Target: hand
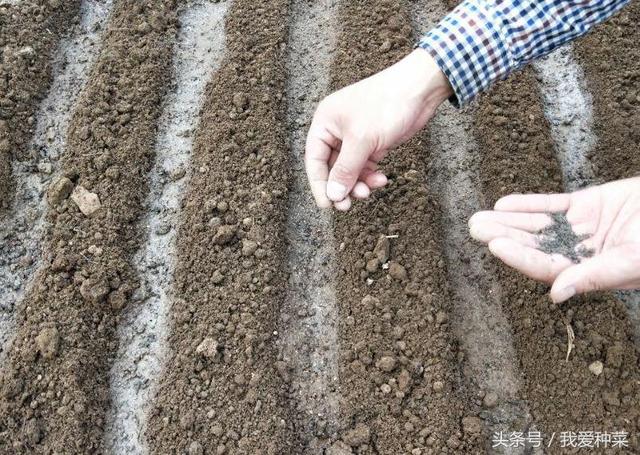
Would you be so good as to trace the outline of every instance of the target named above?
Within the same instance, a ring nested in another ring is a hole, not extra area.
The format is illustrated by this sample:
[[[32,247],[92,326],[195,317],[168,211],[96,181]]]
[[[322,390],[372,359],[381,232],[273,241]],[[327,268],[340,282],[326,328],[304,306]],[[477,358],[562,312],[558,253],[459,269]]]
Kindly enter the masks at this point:
[[[331,94],[319,104],[308,134],[305,157],[306,169],[312,192],[318,206],[325,208],[333,203],[338,210],[348,210],[351,205],[351,197],[363,199],[370,195],[371,190],[384,186],[387,182],[386,176],[377,170],[377,164],[387,153],[389,149],[407,140],[423,127],[434,114],[438,106],[453,93],[448,81],[431,56],[424,49],[417,49],[396,64],[373,76]]]
[[[534,279],[552,284],[550,295],[555,303],[563,302],[576,294],[597,290],[626,289],[640,289],[640,177],[608,183],[569,194],[535,195],[511,195],[498,200],[493,211],[477,212],[469,221],[471,235],[477,240],[488,243],[490,251],[508,265]],[[566,217],[576,235],[587,235],[581,245],[595,253],[589,258],[583,258],[576,264],[560,254],[546,254],[540,251],[540,230],[551,224],[550,212],[566,212]]]

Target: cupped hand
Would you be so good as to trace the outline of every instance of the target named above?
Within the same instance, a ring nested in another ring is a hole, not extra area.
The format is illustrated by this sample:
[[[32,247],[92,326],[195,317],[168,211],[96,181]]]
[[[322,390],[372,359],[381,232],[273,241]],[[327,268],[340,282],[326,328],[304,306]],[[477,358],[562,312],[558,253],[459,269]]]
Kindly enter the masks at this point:
[[[417,49],[396,64],[366,79],[342,89],[330,95],[319,104],[308,133],[305,156],[306,169],[312,192],[318,206],[323,208],[330,207],[332,202],[338,210],[348,210],[351,205],[351,197],[361,199],[367,198],[372,190],[384,186],[387,182],[386,176],[377,170],[377,166],[391,148],[407,140],[423,127],[434,114],[438,106],[453,93],[448,81],[431,56],[423,49]]]
[[[550,295],[553,301],[558,303],[566,300],[577,294],[598,290],[629,289],[640,289],[640,176],[609,183],[568,194],[509,195],[499,200],[492,211],[477,212],[469,221],[471,235],[477,240],[487,243],[491,252],[508,265],[534,279],[552,284]],[[592,257],[582,257],[577,264],[563,255],[543,253],[540,249],[542,239],[540,231],[552,223],[549,213],[566,212],[566,217],[576,235],[586,236],[580,247],[593,252]]]

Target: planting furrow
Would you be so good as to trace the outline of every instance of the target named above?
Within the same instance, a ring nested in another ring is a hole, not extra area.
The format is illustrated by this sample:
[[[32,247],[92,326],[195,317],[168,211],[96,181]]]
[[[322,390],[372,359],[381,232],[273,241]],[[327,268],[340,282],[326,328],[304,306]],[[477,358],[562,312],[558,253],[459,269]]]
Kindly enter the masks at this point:
[[[30,145],[33,158],[29,161],[15,161],[13,172],[16,183],[15,199],[5,221],[0,226],[0,302],[0,359],[4,356],[14,332],[16,307],[21,301],[41,261],[41,245],[45,229],[44,221],[46,210],[45,192],[50,182],[58,177],[59,160],[65,151],[67,130],[71,114],[78,95],[83,89],[88,71],[99,51],[102,27],[106,22],[111,6],[111,0],[86,0],[80,7],[80,22],[71,35],[62,39],[55,57],[52,70],[53,81],[47,95],[38,111],[34,136]]]
[[[594,164],[596,178],[602,182],[615,180],[640,174],[640,154],[637,147],[640,142],[640,70],[638,66],[640,51],[637,45],[640,34],[637,25],[640,15],[640,5],[636,2],[632,2],[617,15],[576,45],[577,58],[584,69],[593,100],[594,127],[597,143],[590,158]],[[634,328],[636,341],[640,347],[640,292],[625,292],[618,294],[618,298],[626,304]]]
[[[12,163],[19,167],[35,167],[38,158],[36,150],[29,146],[33,132],[33,117],[37,111],[39,103],[46,93],[51,79],[52,66],[51,57],[64,33],[71,29],[80,7],[80,0],[65,0],[58,2],[35,2],[24,3],[0,1],[0,210],[11,208],[17,179],[12,178]]]
[[[428,138],[423,134],[393,153],[393,159],[383,167],[390,179],[389,187],[378,192],[368,201],[356,203],[349,213],[336,216],[335,237],[339,245],[337,279],[340,348],[339,367],[341,399],[340,404],[340,439],[332,447],[337,451],[355,449],[359,453],[475,453],[486,446],[486,430],[479,416],[481,399],[476,395],[478,388],[469,388],[458,365],[465,359],[452,334],[453,307],[448,292],[445,261],[440,243],[440,207],[425,183],[428,173],[423,154]],[[341,25],[337,52],[332,65],[333,86],[339,87],[355,81],[389,65],[410,51],[413,43],[409,6],[382,0],[373,2],[356,1],[342,3],[338,20]]]
[[[636,354],[629,340],[629,324],[622,306],[608,295],[599,295],[577,298],[558,307],[547,298],[548,287],[525,278],[495,262],[495,273],[502,283],[504,308],[514,332],[514,341],[523,374],[522,396],[528,402],[533,419],[543,432],[547,443],[554,433],[595,428],[599,431],[627,431],[637,412],[634,395],[637,385],[638,364]],[[482,157],[481,169],[482,183],[487,199],[492,202],[505,194],[517,192],[562,192],[563,175],[560,163],[555,159],[552,142],[553,127],[546,123],[541,103],[536,97],[535,82],[532,71],[526,70],[501,83],[487,95],[481,98],[476,114],[475,126]],[[569,330],[576,334],[572,350],[566,362]],[[604,365],[605,374],[595,374],[599,367],[599,361]],[[557,442],[549,450],[558,450]]]
[[[303,160],[308,120],[312,117],[317,101],[328,92],[329,70],[336,32],[335,15],[337,8],[337,0],[298,0],[293,2],[287,61],[288,77],[287,95],[291,153],[292,183],[289,195],[287,227],[289,284],[287,295],[280,318],[280,360],[286,364],[291,376],[290,387],[291,406],[296,410],[296,429],[307,453],[322,453],[328,439],[335,435],[338,415],[338,362],[339,342],[337,338],[337,309],[334,280],[336,243],[333,237],[333,222],[331,212],[318,210],[309,191]]]
[[[186,190],[176,244],[177,252],[174,286],[176,298],[172,303],[167,361],[148,424],[147,439],[151,452],[234,453],[298,453],[297,445],[286,399],[288,370],[283,362],[278,361],[278,319],[286,291],[286,190],[289,179],[289,157],[285,127],[286,104],[285,69],[289,1],[284,0],[235,0],[229,7],[226,22],[227,48],[223,62],[207,88],[192,155],[193,171]]]
[[[442,208],[442,236],[452,299],[454,304],[454,329],[466,354],[468,379],[477,385],[484,395],[482,416],[492,435],[501,432],[520,431],[524,433],[535,428],[525,402],[520,399],[521,379],[510,327],[502,308],[502,291],[499,284],[487,272],[490,266],[482,249],[469,236],[467,222],[472,215],[483,207],[478,171],[480,157],[473,130],[473,116],[469,110],[457,111],[448,103],[441,107],[430,123],[431,138],[424,151],[430,167],[426,182],[437,191],[439,203]],[[432,28],[445,13],[443,5],[421,1],[412,4],[414,29],[420,32]],[[523,447],[503,448],[503,453],[523,453],[527,449]]]
[[[49,184],[47,192],[46,240],[42,244],[42,263],[17,313],[17,333],[4,363],[0,377],[0,446],[2,453],[94,453],[100,449],[109,397],[108,374],[117,345],[116,328],[118,316],[137,284],[132,258],[139,246],[140,235],[136,220],[143,206],[147,172],[150,168],[156,124],[168,75],[175,19],[175,4],[171,1],[151,1],[144,4],[131,0],[119,0],[115,5],[104,35],[103,45],[72,115],[59,167],[61,174]],[[69,75],[82,74],[83,69],[76,67]],[[97,8],[106,4],[91,4]]]
[[[148,448],[144,438],[147,415],[156,381],[161,372],[163,360],[166,356],[169,312],[174,295],[171,288],[174,271],[175,237],[182,195],[189,171],[194,127],[197,122],[202,97],[208,77],[220,62],[224,48],[224,18],[229,2],[216,3],[200,0],[195,0],[187,3],[180,15],[180,28],[174,52],[173,72],[175,80],[166,98],[156,145],[155,163],[151,175],[147,206],[150,212],[142,221],[147,237],[146,242],[135,258],[136,267],[142,278],[142,285],[136,296],[141,302],[132,306],[126,311],[118,329],[119,352],[110,374],[112,404],[107,421],[105,447],[108,452],[125,454],[146,453]]]
[[[549,124],[563,175],[565,191],[573,191],[589,185],[593,180],[593,170],[588,160],[590,154],[596,144],[596,139],[593,133],[592,101],[585,84],[582,68],[575,62],[571,45],[566,45],[533,64],[540,86],[540,90],[544,105],[544,113]]]

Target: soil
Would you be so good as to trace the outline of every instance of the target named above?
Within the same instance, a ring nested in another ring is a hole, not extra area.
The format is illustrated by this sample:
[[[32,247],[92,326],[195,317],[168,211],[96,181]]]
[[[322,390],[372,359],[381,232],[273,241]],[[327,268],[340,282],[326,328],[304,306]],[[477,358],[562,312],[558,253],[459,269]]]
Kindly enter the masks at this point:
[[[383,166],[391,182],[385,190],[376,192],[372,200],[357,203],[349,214],[336,216],[335,237],[339,245],[337,286],[340,316],[339,322],[341,414],[341,442],[361,453],[410,453],[416,449],[426,453],[476,453],[484,445],[482,421],[478,417],[481,399],[477,389],[464,381],[460,366],[465,358],[452,333],[452,303],[447,291],[445,262],[439,232],[441,210],[427,183],[427,167],[422,156],[428,137],[424,134],[394,152],[394,160]],[[382,0],[372,2],[356,1],[342,3],[338,22],[342,28],[332,70],[334,88],[338,88],[375,72],[396,61],[409,51],[413,44],[409,4],[401,2]],[[384,236],[391,236],[387,269],[378,264],[373,271],[368,265],[380,249],[377,245]],[[463,419],[479,423],[476,431],[465,431],[462,425]],[[354,441],[353,432],[367,435]]]
[[[52,2],[26,2],[18,6],[0,5],[0,211],[9,208],[13,199],[14,183],[11,177],[11,164],[14,159],[22,161],[29,159],[28,144],[35,126],[34,115],[51,82],[52,55],[60,39],[71,22],[76,21],[81,0],[61,0]]]
[[[288,366],[278,360],[278,319],[287,289],[285,232],[289,175],[288,135],[286,131],[286,57],[288,2],[283,0],[236,0],[230,5],[226,23],[227,50],[224,60],[207,88],[192,157],[193,172],[184,197],[182,222],[178,231],[175,288],[169,344],[172,348],[151,414],[147,438],[153,453],[182,453],[192,447],[199,447],[206,453],[300,453],[288,404]],[[216,349],[197,349],[205,342]]]
[[[140,215],[153,147],[156,121],[168,78],[175,19],[175,2],[161,0],[144,3],[125,0],[118,2],[105,35],[103,48],[75,110],[68,133],[67,149],[62,161],[62,173],[78,190],[81,186],[94,195],[84,194],[95,205],[97,196],[101,207],[90,216],[83,214],[69,196],[69,191],[58,193],[60,204],[50,203],[44,263],[24,301],[17,316],[18,331],[7,355],[0,378],[0,452],[9,453],[97,453],[103,436],[104,416],[109,403],[108,372],[116,344],[114,335],[119,313],[127,303],[137,281],[130,261],[139,244],[136,219]]]
[[[564,213],[549,213],[553,223],[542,230],[539,234],[539,249],[548,254],[559,254],[565,256],[573,262],[578,263],[583,259],[594,256],[594,251],[581,246],[580,243],[589,238],[590,234],[578,235],[574,232],[572,227]]]

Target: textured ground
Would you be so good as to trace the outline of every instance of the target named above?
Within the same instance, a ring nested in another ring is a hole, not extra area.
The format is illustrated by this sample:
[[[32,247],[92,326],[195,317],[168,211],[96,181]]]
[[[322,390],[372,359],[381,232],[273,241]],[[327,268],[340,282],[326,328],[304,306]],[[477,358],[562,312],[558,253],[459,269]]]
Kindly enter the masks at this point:
[[[507,269],[467,236],[466,219],[509,192],[549,192],[640,174],[640,67],[638,56],[640,5],[636,2],[564,53],[510,77],[461,112],[446,106],[424,132],[402,147],[383,165],[391,184],[346,214],[319,213],[311,204],[300,163],[303,139],[315,104],[330,91],[378,71],[410,51],[416,36],[433,24],[456,2],[421,0],[150,0],[0,1],[0,308],[0,453],[317,454],[576,453],[554,441],[550,447],[492,448],[493,432],[540,431],[546,440],[564,431],[628,431],[628,453],[640,453],[640,365],[638,296],[598,293],[557,306],[550,303],[546,288]],[[568,327],[576,336],[567,362]],[[552,95],[565,86],[572,99]]]

